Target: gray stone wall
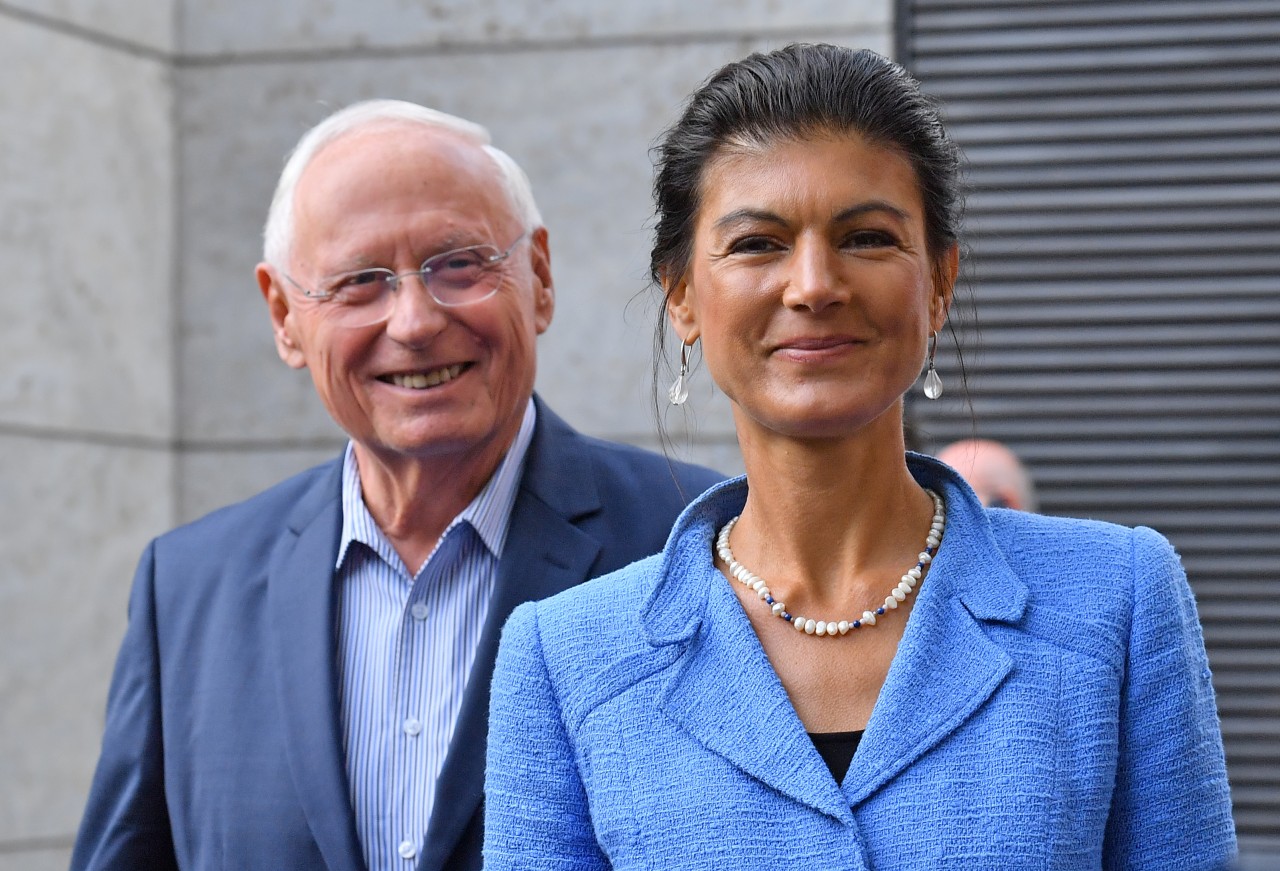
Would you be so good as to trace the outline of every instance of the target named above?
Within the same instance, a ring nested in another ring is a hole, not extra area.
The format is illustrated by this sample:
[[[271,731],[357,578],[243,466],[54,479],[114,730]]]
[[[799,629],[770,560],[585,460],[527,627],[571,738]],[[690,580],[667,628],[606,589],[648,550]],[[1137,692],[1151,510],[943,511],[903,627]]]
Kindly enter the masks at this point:
[[[646,286],[649,148],[688,92],[713,68],[750,50],[805,38],[890,50],[890,0],[651,0],[646,2],[467,0],[0,0],[0,273],[9,283],[0,293],[0,820],[0,871],[65,869],[100,737],[103,706],[134,563],[149,537],[335,454],[342,440],[313,394],[309,379],[277,361],[254,277],[262,218],[285,152],[303,131],[333,108],[370,96],[410,99],[478,120],[528,170],[550,231],[557,295],[556,319],[540,347],[539,391],[569,421],[594,435],[656,446],[649,386],[654,300]],[[687,414],[666,416],[680,454],[734,472],[740,467],[727,407],[704,378],[694,389]]]

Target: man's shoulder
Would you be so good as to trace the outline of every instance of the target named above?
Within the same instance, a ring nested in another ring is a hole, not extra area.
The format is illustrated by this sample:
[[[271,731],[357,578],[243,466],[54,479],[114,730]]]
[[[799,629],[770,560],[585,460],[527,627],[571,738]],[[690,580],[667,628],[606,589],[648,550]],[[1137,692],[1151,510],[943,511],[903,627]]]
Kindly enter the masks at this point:
[[[309,468],[241,501],[220,508],[165,533],[156,540],[163,546],[178,546],[195,543],[207,547],[210,541],[222,540],[242,542],[246,540],[273,536],[292,519],[308,511],[316,511],[325,505],[340,499],[340,479],[342,462],[340,458]]]
[[[599,544],[600,551],[587,577],[606,573],[661,549],[676,519],[690,502],[724,477],[712,470],[677,461],[645,449],[581,434],[540,404],[539,425],[526,467],[523,489]]]

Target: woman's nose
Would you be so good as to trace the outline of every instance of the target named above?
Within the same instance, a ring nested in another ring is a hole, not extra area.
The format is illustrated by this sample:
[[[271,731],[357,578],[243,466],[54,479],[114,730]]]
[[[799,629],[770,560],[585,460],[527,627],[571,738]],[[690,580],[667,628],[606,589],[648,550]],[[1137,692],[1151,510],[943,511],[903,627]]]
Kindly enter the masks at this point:
[[[830,306],[848,301],[849,293],[840,259],[840,254],[824,241],[803,240],[797,243],[789,259],[786,287],[784,291],[784,303],[790,307],[802,307],[818,312]]]

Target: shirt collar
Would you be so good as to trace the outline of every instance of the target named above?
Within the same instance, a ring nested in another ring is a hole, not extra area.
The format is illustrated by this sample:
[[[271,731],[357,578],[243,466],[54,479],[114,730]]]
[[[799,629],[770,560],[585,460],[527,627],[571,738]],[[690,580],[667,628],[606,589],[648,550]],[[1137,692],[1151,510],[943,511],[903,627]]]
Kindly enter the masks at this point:
[[[510,525],[510,519],[526,457],[536,424],[535,403],[530,398],[517,434],[506,454],[493,475],[477,495],[449,525],[442,537],[460,523],[466,522],[474,529],[495,559],[500,559]],[[361,542],[376,552],[391,565],[400,565],[400,560],[370,513],[363,499],[358,466],[354,450],[354,442],[349,441],[344,456],[342,478],[342,504],[343,524],[335,568],[340,568],[352,542]]]

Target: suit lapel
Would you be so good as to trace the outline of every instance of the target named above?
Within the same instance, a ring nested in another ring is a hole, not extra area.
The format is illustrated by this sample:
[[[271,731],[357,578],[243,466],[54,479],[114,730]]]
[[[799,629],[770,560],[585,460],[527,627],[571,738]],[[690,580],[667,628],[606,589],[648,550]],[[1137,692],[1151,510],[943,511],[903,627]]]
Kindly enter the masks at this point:
[[[272,556],[268,570],[268,605],[272,630],[270,638],[289,764],[308,824],[330,871],[361,871],[365,868],[351,807],[342,748],[335,649],[335,612],[334,567],[341,528],[340,461],[300,500]]]
[[[962,726],[988,701],[1014,667],[1007,652],[990,639],[983,622],[1017,622],[1025,611],[1028,591],[1009,566],[994,539],[984,512],[967,486],[957,480],[941,480],[946,468],[932,462],[913,464],[913,470],[922,483],[945,492],[948,515],[946,534],[924,584],[844,785],[847,801],[855,806]]]
[[[745,481],[725,482],[686,514],[664,553],[664,575],[647,605],[643,620],[652,643],[687,645],[662,698],[663,710],[707,748],[781,793],[850,825],[852,808],[959,728],[988,701],[1012,669],[1011,657],[989,638],[983,622],[1017,622],[1025,611],[1028,590],[1004,560],[982,509],[968,487],[937,462],[912,457],[911,469],[922,484],[944,492],[948,508],[948,529],[938,556],[933,564],[844,785],[838,789],[807,734],[736,598],[709,558],[714,533],[741,508],[746,496]]]
[[[782,794],[851,826],[853,822],[851,811],[814,746],[726,580],[711,563],[709,542],[701,567],[683,580],[707,590],[705,618],[689,640],[688,646],[661,698],[664,711],[706,748]]]
[[[546,598],[587,579],[601,549],[601,543],[575,526],[575,521],[600,509],[600,501],[593,477],[586,473],[592,463],[576,434],[537,399],[538,424],[528,452],[488,611],[447,757],[436,787],[436,797],[418,871],[435,871],[443,867],[482,801],[490,684],[502,628],[511,611],[521,603]]]
[[[930,585],[926,582],[879,697],[843,787],[850,805],[856,805],[963,725],[992,695],[1013,666],[1009,655],[989,640],[970,614],[958,603],[939,596],[924,596]]]

